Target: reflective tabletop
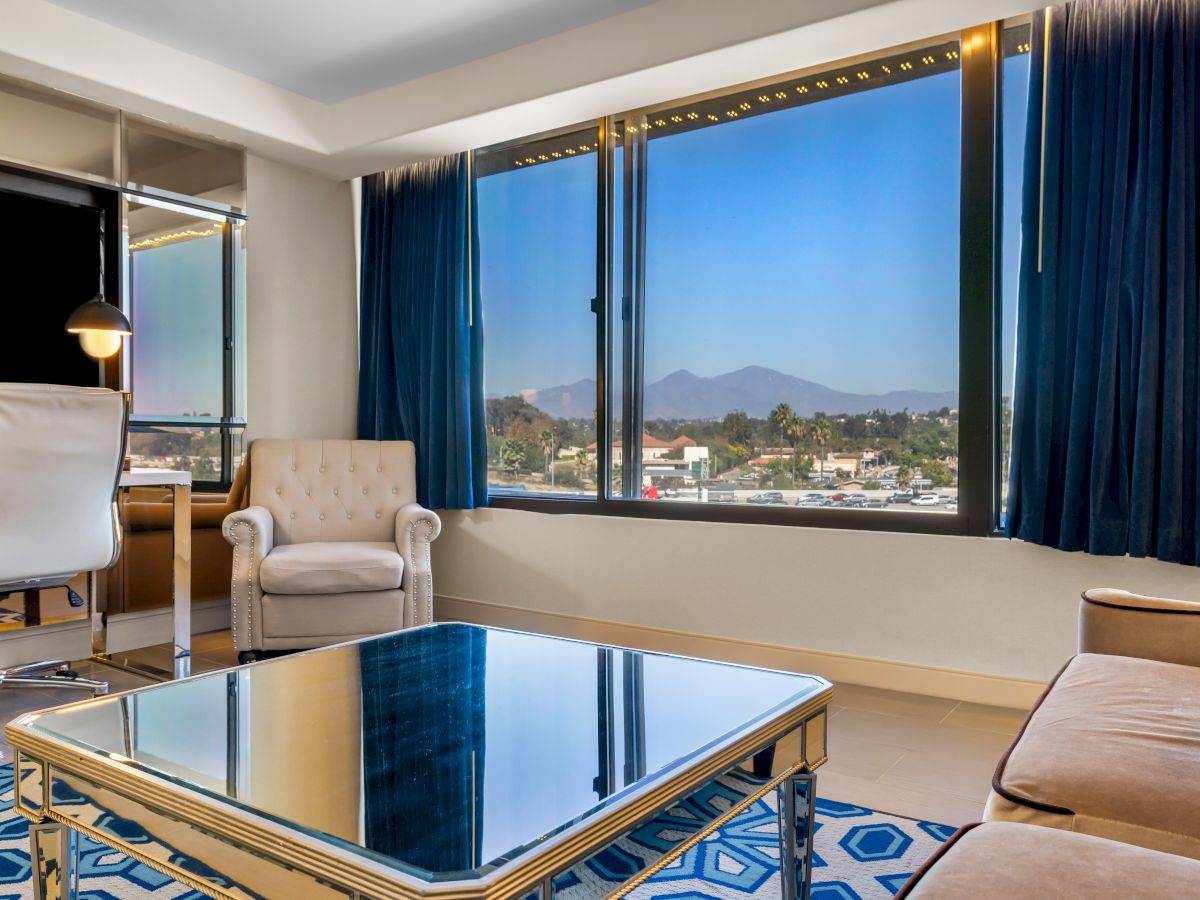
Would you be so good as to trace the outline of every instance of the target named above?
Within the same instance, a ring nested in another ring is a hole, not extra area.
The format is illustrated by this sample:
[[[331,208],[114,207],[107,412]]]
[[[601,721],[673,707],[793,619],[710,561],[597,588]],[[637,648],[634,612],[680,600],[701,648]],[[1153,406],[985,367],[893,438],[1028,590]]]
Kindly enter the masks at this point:
[[[822,679],[467,625],[440,624],[75,704],[34,716],[26,728],[238,806],[431,882],[477,878],[686,767],[691,759],[829,689]]]

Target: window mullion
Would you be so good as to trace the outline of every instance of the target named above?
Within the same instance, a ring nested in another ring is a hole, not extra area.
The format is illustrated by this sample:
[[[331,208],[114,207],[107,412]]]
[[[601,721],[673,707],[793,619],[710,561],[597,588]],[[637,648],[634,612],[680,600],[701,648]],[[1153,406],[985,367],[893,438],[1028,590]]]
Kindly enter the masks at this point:
[[[994,231],[996,122],[997,118],[996,91],[1000,23],[991,23],[962,32],[962,90],[960,270],[960,461],[959,480],[966,534],[990,535],[994,522],[996,447],[993,440],[995,392],[994,258],[997,238]]]
[[[611,463],[612,387],[610,374],[612,357],[612,323],[613,185],[612,160],[613,146],[610,138],[614,121],[609,117],[597,120],[597,204],[596,293],[593,303],[593,311],[596,317],[596,386],[596,500],[601,501],[609,499],[611,483]]]

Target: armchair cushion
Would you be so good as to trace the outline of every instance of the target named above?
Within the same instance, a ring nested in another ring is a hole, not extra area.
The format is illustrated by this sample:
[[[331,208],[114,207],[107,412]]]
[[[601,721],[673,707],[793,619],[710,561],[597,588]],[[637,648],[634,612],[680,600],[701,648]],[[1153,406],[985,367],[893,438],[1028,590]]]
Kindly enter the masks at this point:
[[[1185,665],[1200,666],[1200,602],[1143,596],[1116,589],[1094,589],[1083,593],[1079,618],[1079,652],[1135,657]]]
[[[401,585],[405,563],[392,542],[344,542],[320,542],[280,545],[275,547],[261,563],[260,578],[263,590],[272,595],[300,595],[331,594],[398,589]]]
[[[1195,778],[1200,757],[1200,668],[1119,656],[1080,654],[1071,661],[1036,706],[997,768],[984,819],[1034,823],[1086,833],[1200,859],[1200,818],[1195,811]]]

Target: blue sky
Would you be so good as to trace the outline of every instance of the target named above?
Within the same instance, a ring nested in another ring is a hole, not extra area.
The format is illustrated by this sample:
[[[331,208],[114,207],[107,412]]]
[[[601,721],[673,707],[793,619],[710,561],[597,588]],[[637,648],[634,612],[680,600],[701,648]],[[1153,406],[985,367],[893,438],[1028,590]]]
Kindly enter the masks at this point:
[[[959,73],[952,72],[649,142],[647,188],[646,365],[649,382],[682,368],[708,377],[751,365],[765,366],[846,391],[875,394],[895,389],[954,390],[958,383]],[[588,304],[595,291],[595,157],[591,155],[486,177],[479,184],[482,302],[485,324],[485,377],[487,393],[507,394],[594,377],[594,320]]]

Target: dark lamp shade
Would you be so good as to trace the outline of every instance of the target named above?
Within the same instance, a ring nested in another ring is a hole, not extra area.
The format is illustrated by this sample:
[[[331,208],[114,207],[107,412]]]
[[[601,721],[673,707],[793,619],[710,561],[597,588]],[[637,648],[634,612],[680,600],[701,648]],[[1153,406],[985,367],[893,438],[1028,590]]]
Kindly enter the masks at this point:
[[[124,335],[130,335],[132,331],[128,318],[119,308],[106,302],[98,295],[74,310],[66,322],[66,332],[77,334],[87,331],[100,331],[113,332]]]

